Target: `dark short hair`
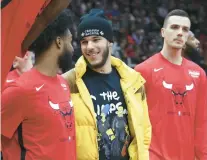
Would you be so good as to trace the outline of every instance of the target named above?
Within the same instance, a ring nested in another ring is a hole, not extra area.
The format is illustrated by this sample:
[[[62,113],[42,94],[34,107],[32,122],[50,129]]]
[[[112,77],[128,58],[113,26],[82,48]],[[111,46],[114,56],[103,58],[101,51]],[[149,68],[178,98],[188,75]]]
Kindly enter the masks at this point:
[[[185,11],[180,9],[177,9],[173,10],[167,14],[166,18],[165,16],[163,27],[165,27],[169,18],[169,17],[173,16],[177,16],[186,17],[190,19],[188,13]]]
[[[59,36],[64,36],[67,32],[71,25],[70,16],[70,11],[67,9],[65,9],[59,14],[53,22],[49,24],[39,36],[31,45],[28,50],[29,50],[35,53],[35,56],[36,58],[40,56],[42,52],[43,52],[49,48],[54,40]]]

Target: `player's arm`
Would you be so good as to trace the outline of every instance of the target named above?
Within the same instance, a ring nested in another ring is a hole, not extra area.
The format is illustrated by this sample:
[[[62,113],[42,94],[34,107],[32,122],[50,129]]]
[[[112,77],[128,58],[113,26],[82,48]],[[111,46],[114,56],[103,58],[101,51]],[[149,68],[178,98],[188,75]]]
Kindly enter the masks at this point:
[[[197,93],[197,103],[195,117],[195,144],[196,158],[200,160],[206,160],[207,158],[207,83],[206,76],[203,70],[202,71],[200,77],[199,87]]]
[[[1,106],[1,135],[9,139],[11,138],[16,130],[20,124],[24,119],[24,115],[25,109],[24,105],[27,98],[26,97],[23,92],[23,90],[19,87],[12,85],[4,90],[2,93],[2,98],[1,96],[2,101]],[[3,148],[3,145],[2,146]]]

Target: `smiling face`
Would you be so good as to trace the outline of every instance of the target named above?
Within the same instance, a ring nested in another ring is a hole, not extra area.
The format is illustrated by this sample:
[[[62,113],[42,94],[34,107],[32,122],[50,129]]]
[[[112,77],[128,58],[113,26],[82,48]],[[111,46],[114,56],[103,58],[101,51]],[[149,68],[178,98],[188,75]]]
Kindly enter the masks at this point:
[[[104,67],[102,66],[106,65],[109,58],[110,46],[111,46],[109,42],[103,37],[99,36],[90,36],[83,38],[80,43],[81,43],[81,47],[82,53],[85,58],[85,59],[90,67],[94,69],[98,69]]]
[[[190,26],[191,24],[189,18],[180,16],[170,16],[167,21],[164,27],[161,31],[162,36],[166,45],[172,47],[172,48],[181,49],[183,48],[188,38],[189,34]]]

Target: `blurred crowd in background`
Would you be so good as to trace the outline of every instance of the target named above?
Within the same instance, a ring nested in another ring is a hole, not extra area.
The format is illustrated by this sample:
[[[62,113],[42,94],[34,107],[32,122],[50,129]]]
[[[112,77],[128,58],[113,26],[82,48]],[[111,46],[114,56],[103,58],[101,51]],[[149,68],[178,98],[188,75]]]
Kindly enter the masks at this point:
[[[113,27],[114,35],[113,55],[125,61],[128,65],[132,67],[136,64],[140,63],[157,52],[161,51],[162,43],[163,43],[162,38],[160,34],[160,30],[162,27],[164,18],[168,12],[175,8],[180,9],[187,11],[190,17],[191,21],[191,30],[195,35],[195,36],[200,42],[200,48],[198,52],[192,56],[189,56],[191,60],[192,60],[198,64],[203,68],[206,69],[207,63],[207,0],[198,0],[194,1],[190,0],[77,0],[72,2],[68,8],[71,10],[71,21],[73,25],[71,27],[71,31],[73,35],[73,44],[75,51],[73,59],[74,63],[81,54],[79,44],[77,40],[77,26],[79,23],[80,17],[87,12],[92,8],[102,8],[111,22]],[[192,49],[188,49],[186,54],[190,54]]]

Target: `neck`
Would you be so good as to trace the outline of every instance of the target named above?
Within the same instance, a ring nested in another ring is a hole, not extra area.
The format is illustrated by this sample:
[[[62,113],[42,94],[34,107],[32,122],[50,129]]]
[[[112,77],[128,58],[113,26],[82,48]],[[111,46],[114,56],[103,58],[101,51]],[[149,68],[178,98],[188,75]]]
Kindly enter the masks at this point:
[[[93,69],[93,70],[100,73],[107,74],[111,72],[112,70],[111,61],[110,57],[109,57],[104,65],[105,66],[99,67],[101,68]]]
[[[53,77],[57,75],[59,67],[57,62],[58,60],[58,56],[53,53],[55,52],[51,53],[51,51],[47,51],[47,52],[42,53],[42,55],[35,60],[35,63],[34,68],[35,68],[41,73],[44,75]]]
[[[16,69],[16,71],[18,75],[22,75],[23,73],[18,69]]]
[[[161,54],[170,62],[177,65],[181,65],[182,63],[182,49],[173,48],[166,45],[164,45],[162,51],[161,49]]]

